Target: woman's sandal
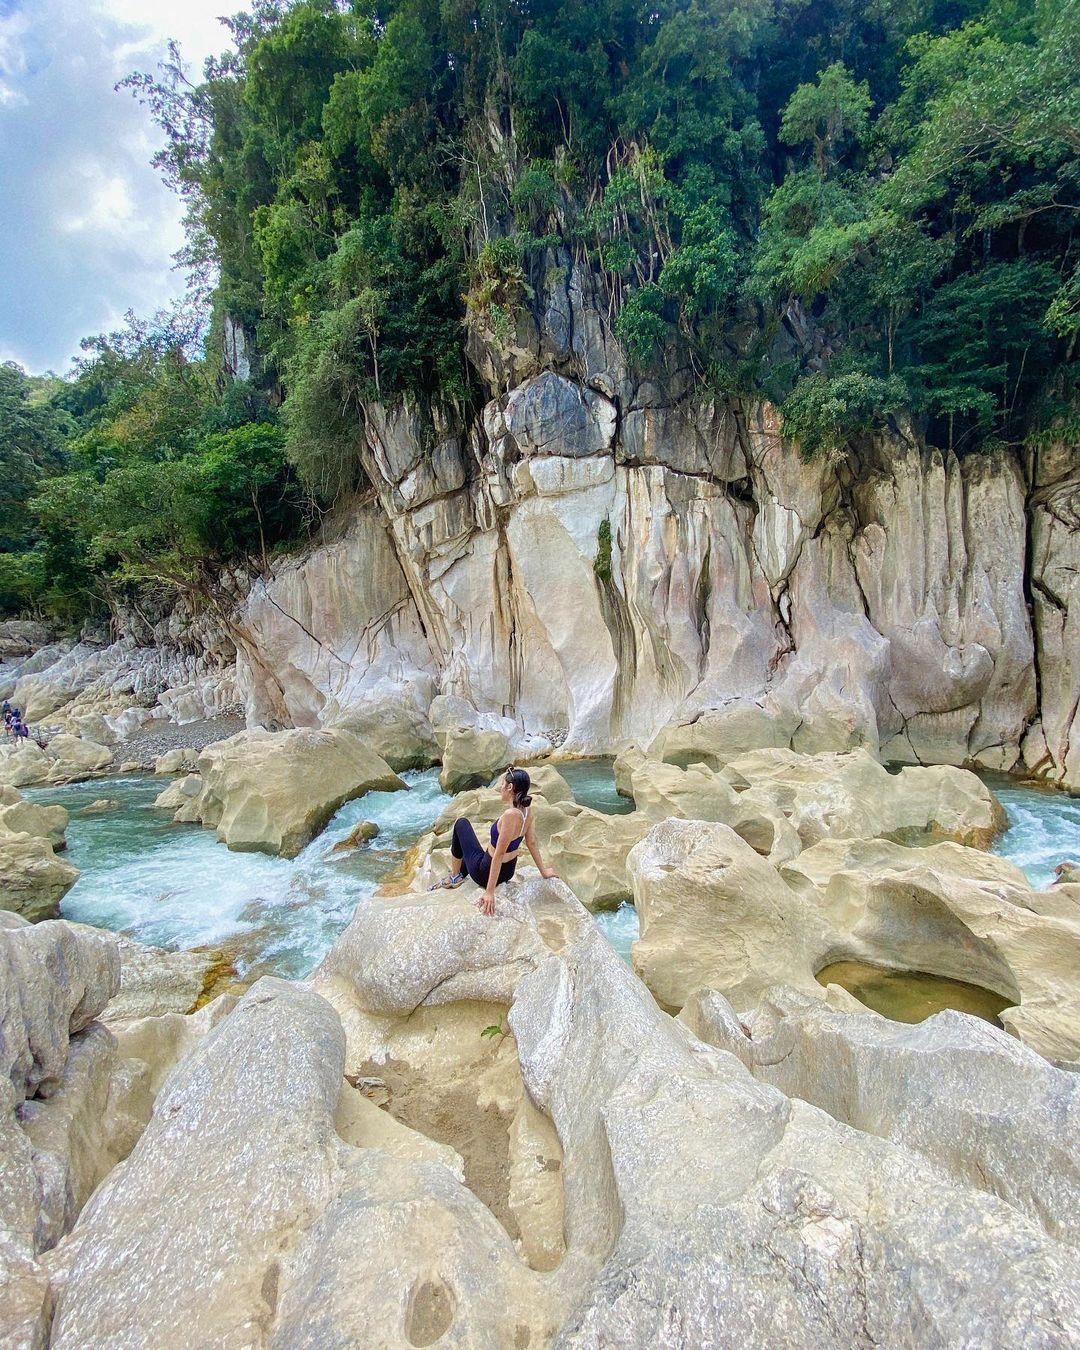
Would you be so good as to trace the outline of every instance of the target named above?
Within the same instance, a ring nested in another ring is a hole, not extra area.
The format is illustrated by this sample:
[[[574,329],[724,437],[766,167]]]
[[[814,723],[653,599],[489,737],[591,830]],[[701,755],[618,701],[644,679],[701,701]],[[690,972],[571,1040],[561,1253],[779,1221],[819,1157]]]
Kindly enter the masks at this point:
[[[457,873],[451,872],[446,877],[430,886],[428,891],[433,891],[441,889],[446,889],[450,890],[455,889],[464,883],[467,878],[467,873],[463,872]]]

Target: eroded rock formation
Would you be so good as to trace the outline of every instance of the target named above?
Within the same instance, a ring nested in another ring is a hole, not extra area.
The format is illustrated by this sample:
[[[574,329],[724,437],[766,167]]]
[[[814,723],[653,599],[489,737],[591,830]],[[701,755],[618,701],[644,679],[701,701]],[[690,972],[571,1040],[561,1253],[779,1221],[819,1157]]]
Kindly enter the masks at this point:
[[[471,428],[428,449],[425,430],[409,412],[370,417],[365,467],[377,493],[336,539],[253,586],[243,616],[254,645],[239,656],[239,677],[250,719],[339,724],[394,738],[398,754],[431,755],[436,736],[428,712],[436,692],[471,710],[473,736],[509,730],[510,753],[540,755],[553,744],[584,754],[684,736],[705,716],[712,730],[704,748],[735,754],[771,744],[809,751],[867,746],[887,759],[1028,769],[1071,784],[1070,733],[1079,687],[1067,617],[1075,579],[1074,478],[1036,492],[1015,459],[1003,453],[964,460],[919,447],[902,428],[869,439],[833,461],[805,465],[781,438],[771,409],[676,403],[623,404],[582,378],[548,370],[498,394]],[[630,399],[663,397],[643,384]]]
[[[462,893],[413,893],[364,904],[307,986],[264,977],[239,1000],[221,997],[200,1012],[97,1022],[121,983],[115,939],[64,923],[0,926],[0,1271],[0,1335],[13,1346],[219,1345],[344,1347],[357,1344],[558,1347],[768,1343],[859,1346],[938,1343],[1069,1344],[1080,1338],[1075,1080],[996,1029],[952,1013],[908,1029],[781,988],[740,1018],[716,990],[700,989],[677,1021],[663,1014],[563,883],[524,879],[499,890],[496,916],[486,919]],[[728,830],[760,867],[776,870]]]

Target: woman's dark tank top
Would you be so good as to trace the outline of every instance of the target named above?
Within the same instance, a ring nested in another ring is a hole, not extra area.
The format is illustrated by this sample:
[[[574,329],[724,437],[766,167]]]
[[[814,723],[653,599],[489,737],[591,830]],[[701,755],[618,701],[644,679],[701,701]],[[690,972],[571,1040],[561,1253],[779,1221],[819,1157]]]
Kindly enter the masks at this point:
[[[506,854],[513,853],[519,848],[524,839],[524,832],[523,835],[512,841],[507,845]],[[498,837],[498,821],[492,823],[490,834],[492,848],[497,847]],[[523,829],[527,822],[528,818],[529,807],[525,807],[523,811]]]

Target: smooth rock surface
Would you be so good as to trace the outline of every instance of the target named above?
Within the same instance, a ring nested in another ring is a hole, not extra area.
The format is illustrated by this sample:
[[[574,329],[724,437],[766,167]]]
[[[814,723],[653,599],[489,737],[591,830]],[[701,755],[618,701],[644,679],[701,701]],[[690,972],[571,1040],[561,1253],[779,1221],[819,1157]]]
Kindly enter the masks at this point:
[[[976,1018],[953,1011],[942,1012],[913,1027],[869,1013],[862,1015],[839,1011],[788,989],[778,988],[745,1018],[745,1030],[727,1002],[713,990],[700,990],[679,1016],[701,1039],[737,1055],[757,1079],[816,1106],[857,1129],[917,1151],[959,1183],[998,1196],[1024,1212],[1060,1240],[1080,1247],[1080,1210],[1075,1203],[1080,1184],[1080,1077],[1057,1069],[1005,1033]]]
[[[202,784],[199,797],[180,809],[185,820],[199,819],[232,849],[295,856],[325,825],[342,804],[372,790],[389,791],[406,787],[384,761],[349,732],[296,730],[283,732],[248,731],[206,747],[197,761]]]

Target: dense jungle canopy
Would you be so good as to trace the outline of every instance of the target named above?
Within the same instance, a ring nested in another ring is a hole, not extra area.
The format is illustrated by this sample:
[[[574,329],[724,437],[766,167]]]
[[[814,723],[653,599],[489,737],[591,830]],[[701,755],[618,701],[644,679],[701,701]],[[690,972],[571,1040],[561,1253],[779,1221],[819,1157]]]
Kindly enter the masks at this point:
[[[14,365],[0,369],[0,604],[78,618],[135,580],[191,587],[234,558],[258,567],[357,484],[364,404],[406,399],[440,415],[467,415],[482,399],[464,350],[467,322],[498,343],[553,261],[570,259],[603,276],[616,333],[643,373],[680,361],[723,398],[771,398],[806,456],[827,452],[896,410],[909,411],[927,441],[965,454],[1053,435],[1075,439],[1080,301],[1080,0],[594,0],[387,0],[387,4],[272,0],[227,21],[235,49],[193,77],[175,49],[166,68],[125,80],[166,136],[158,167],[186,201],[192,301],[182,312],[89,340],[71,378],[29,378]],[[224,328],[243,329],[259,358],[248,381],[223,378]]]

